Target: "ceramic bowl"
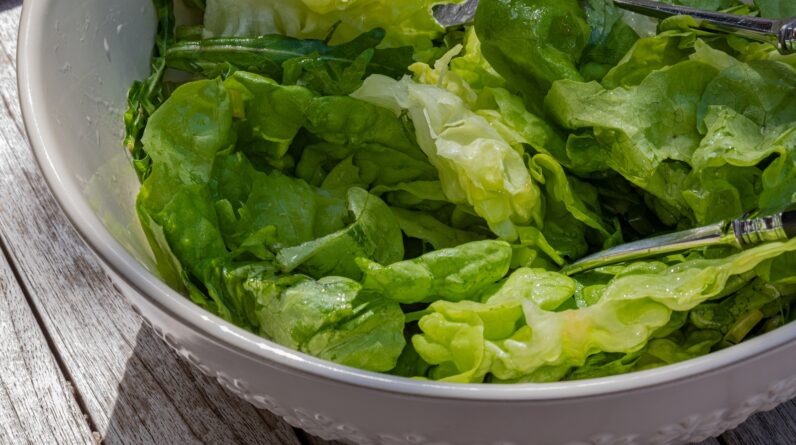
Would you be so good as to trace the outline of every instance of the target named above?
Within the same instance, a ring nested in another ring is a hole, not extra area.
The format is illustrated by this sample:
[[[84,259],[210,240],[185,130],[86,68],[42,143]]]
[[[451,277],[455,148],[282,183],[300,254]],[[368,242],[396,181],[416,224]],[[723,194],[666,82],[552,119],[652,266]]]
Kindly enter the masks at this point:
[[[320,360],[285,348],[244,331],[199,308],[167,286],[157,277],[132,207],[138,184],[121,143],[126,92],[131,82],[147,75],[156,19],[148,0],[38,0],[24,2],[18,56],[20,97],[27,130],[35,155],[54,196],[85,241],[91,246],[136,310],[172,348],[202,371],[245,400],[284,417],[290,424],[327,439],[339,439],[360,444],[624,444],[659,444],[698,441],[735,427],[756,411],[770,409],[796,395],[796,323],[703,358],[658,369],[596,380],[547,384],[495,385],[463,385],[416,381],[356,370]]]

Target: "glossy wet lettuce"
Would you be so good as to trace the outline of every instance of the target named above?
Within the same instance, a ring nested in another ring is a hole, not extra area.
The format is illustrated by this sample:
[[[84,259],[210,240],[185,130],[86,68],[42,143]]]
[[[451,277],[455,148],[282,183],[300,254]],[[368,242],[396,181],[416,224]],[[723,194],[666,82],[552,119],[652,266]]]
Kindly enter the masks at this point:
[[[746,251],[714,248],[600,268],[570,277],[559,273],[561,266],[593,252],[619,243],[796,203],[796,59],[778,54],[772,46],[692,29],[683,16],[662,22],[652,34],[607,1],[482,0],[474,26],[443,30],[432,19],[430,2],[280,2],[261,0],[233,3],[207,1],[204,29],[182,28],[175,34],[169,1],[157,1],[161,23],[153,75],[131,89],[126,142],[143,183],[136,206],[163,279],[205,309],[245,329],[293,349],[353,367],[409,377],[461,382],[538,382],[590,378],[651,368],[706,354],[790,323],[796,290],[796,241],[766,244]],[[754,7],[730,0],[686,2],[697,7],[774,15],[789,11],[786,2],[761,1]],[[195,75],[189,82],[163,81],[166,66]]]

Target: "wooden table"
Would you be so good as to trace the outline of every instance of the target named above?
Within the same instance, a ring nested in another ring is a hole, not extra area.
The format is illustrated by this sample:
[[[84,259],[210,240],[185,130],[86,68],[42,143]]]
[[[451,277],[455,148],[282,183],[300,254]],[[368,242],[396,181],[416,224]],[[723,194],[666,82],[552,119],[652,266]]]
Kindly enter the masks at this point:
[[[16,40],[22,0],[0,0],[0,221],[0,345],[0,444],[25,443],[40,444],[63,443],[172,443],[327,444],[293,428],[269,412],[258,410],[224,391],[216,382],[194,371],[144,326],[99,266],[96,258],[78,237],[51,196],[33,160],[24,131],[16,89]],[[739,428],[705,444],[796,444],[796,404],[791,402],[774,411],[755,416]]]

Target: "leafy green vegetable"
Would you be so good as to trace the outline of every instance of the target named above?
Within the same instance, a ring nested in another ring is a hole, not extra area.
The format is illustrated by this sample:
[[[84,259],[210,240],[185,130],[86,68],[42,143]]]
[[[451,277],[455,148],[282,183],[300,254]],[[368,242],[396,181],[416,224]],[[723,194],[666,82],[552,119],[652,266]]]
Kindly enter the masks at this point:
[[[224,83],[218,80],[197,81],[181,86],[152,116],[142,140],[152,159],[152,173],[143,184],[137,205],[154,247],[162,251],[160,238],[165,238],[178,262],[186,268],[185,285],[193,289],[189,276],[203,283],[211,299],[202,303],[225,318],[261,333],[279,342],[344,364],[382,371],[392,369],[403,347],[403,314],[396,304],[357,300],[360,284],[343,278],[323,279],[326,274],[349,275],[357,279],[361,273],[353,261],[361,256],[389,263],[403,258],[401,232],[388,207],[378,198],[358,188],[351,188],[343,198],[277,172],[265,173],[256,170],[241,152],[228,152],[237,138],[236,129],[247,135],[254,132],[249,127],[233,125],[233,98],[246,92],[257,98],[274,97],[273,84],[249,75],[237,74]],[[308,278],[285,274],[297,268],[322,279],[316,283]],[[287,97],[295,99],[293,87],[280,87]],[[329,308],[327,299],[343,306],[339,309]],[[305,104],[313,95],[299,94]],[[201,290],[194,290],[197,301],[202,301]],[[270,317],[278,316],[282,326]],[[339,300],[338,295],[346,295],[347,300]]]
[[[356,0],[341,2],[330,0],[208,0],[204,20],[205,31],[212,36],[229,36],[248,37],[272,34],[277,34],[304,39],[325,39],[331,34],[331,43],[346,42],[367,30],[377,27],[385,28],[388,36],[384,43],[388,47],[407,45],[430,46],[430,41],[440,35],[443,29],[433,17],[431,7],[440,2],[431,0],[410,0],[399,2],[380,0]]]
[[[365,274],[363,282],[366,289],[373,290],[389,298],[402,303],[430,302],[439,299],[451,301],[474,298],[485,288],[498,281],[508,272],[512,254],[511,247],[506,242],[489,240],[467,243],[453,248],[437,250],[412,260],[394,263],[386,267],[363,259],[359,263]]]
[[[585,14],[576,0],[484,0],[479,3],[476,15],[475,28],[481,43],[481,49],[485,57],[493,67],[517,89],[522,92],[528,103],[535,104],[545,95],[554,81],[561,79],[582,80],[577,65],[589,40],[590,31]],[[517,51],[518,46],[524,50]]]
[[[281,249],[277,256],[277,262],[284,272],[289,272],[301,266],[301,270],[311,276],[318,277],[333,275],[359,278],[360,274],[358,267],[354,263],[355,258],[370,258],[388,264],[402,259],[404,254],[400,228],[393,218],[389,208],[378,198],[359,188],[350,188],[347,195],[348,208],[355,221],[344,229],[293,247]]]
[[[779,19],[792,17],[796,16],[796,5],[787,0],[755,0],[755,4],[759,9],[762,17]]]
[[[417,212],[399,208],[392,208],[392,211],[401,229],[407,236],[419,239],[428,243],[436,249],[452,248],[473,241],[484,239],[483,235],[469,231],[462,230],[451,227],[445,224],[429,214],[421,212]]]
[[[430,306],[431,313],[420,320],[421,334],[412,338],[414,346],[424,361],[436,366],[431,375],[444,380],[467,382],[480,381],[489,373],[502,380],[522,378],[547,367],[573,367],[584,366],[586,359],[596,351],[615,353],[632,353],[644,347],[655,332],[669,322],[673,311],[688,311],[721,294],[731,277],[747,273],[764,261],[796,250],[796,239],[787,243],[773,243],[718,260],[696,259],[668,267],[663,264],[648,264],[649,270],[634,272],[631,265],[627,273],[618,275],[604,287],[598,302],[588,307],[557,312],[548,310],[575,293],[575,286],[560,274],[551,273],[539,278],[533,271],[519,269],[496,291],[484,299],[484,303],[464,302],[454,303],[439,301]],[[541,285],[550,289],[534,293]]]
[[[171,0],[153,0],[158,20],[158,27],[156,32],[154,53],[152,59],[152,73],[144,81],[135,81],[129,89],[127,98],[128,106],[124,116],[125,128],[124,144],[130,153],[133,160],[133,164],[140,179],[145,179],[150,173],[150,158],[143,149],[143,145],[141,141],[149,116],[162,104],[167,95],[162,83],[166,65],[165,56],[168,50],[174,43],[174,21],[173,4]]]
[[[258,289],[262,304],[257,313],[261,323],[263,333],[281,344],[330,360],[347,365],[377,371],[387,371],[395,367],[397,359],[404,347],[405,342],[402,332],[404,321],[403,314],[397,304],[367,299],[360,296],[360,286],[357,282],[337,277],[327,277],[317,281],[298,278],[296,283],[282,289],[275,285],[272,289]]]
[[[418,0],[393,4],[382,0],[196,1],[206,11],[205,24],[174,29],[171,2],[155,0],[160,21],[151,77],[130,89],[125,140],[142,183],[136,207],[163,280],[207,310],[243,328],[291,348],[341,364],[408,377],[463,382],[518,383],[582,379],[653,368],[703,355],[780,327],[796,318],[796,241],[766,243],[751,249],[711,248],[599,268],[569,277],[559,267],[602,248],[674,230],[730,219],[752,210],[781,209],[796,201],[796,58],[780,55],[773,46],[697,29],[692,19],[682,16],[661,21],[655,34],[634,23],[608,0],[482,0],[475,25],[442,30],[430,14],[434,1]],[[789,8],[781,2],[759,1],[757,7],[732,0],[676,0],[681,4],[742,14],[785,14]],[[206,77],[177,86],[163,81],[167,66]]]
[[[412,61],[412,49],[408,47],[392,49],[374,49],[384,40],[385,32],[379,28],[375,28],[344,44],[330,45],[324,40],[301,40],[276,34],[251,37],[219,37],[200,40],[183,40],[170,45],[165,53],[166,65],[171,68],[201,74],[210,78],[237,70],[243,70],[282,80],[287,84],[304,84],[324,94],[347,94],[356,89],[365,75],[375,73],[398,77],[406,72],[407,67]]]
[[[470,111],[458,96],[435,86],[419,84],[406,78],[399,82],[383,76],[374,75],[365,80],[364,85],[351,96],[398,111],[403,109],[407,111],[414,124],[419,145],[439,172],[443,190],[449,201],[458,204],[466,204],[473,207],[475,212],[486,220],[493,232],[510,241],[517,238],[515,224],[527,224],[541,219],[540,193],[521,157],[484,118]]]
[[[591,29],[591,34],[589,42],[580,61],[580,71],[585,80],[599,80],[614,66],[618,64],[639,38],[635,30],[623,20],[624,14],[620,9],[613,4],[612,0],[586,0],[584,7],[588,24]]]

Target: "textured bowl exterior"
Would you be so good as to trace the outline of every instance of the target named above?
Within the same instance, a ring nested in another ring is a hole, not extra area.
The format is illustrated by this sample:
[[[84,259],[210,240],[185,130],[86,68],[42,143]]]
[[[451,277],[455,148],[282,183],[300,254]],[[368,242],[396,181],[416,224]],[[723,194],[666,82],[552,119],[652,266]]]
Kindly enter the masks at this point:
[[[120,142],[126,89],[133,80],[146,76],[155,20],[149,0],[37,0],[24,3],[19,49],[19,86],[24,118],[34,153],[51,190],[82,237],[93,248],[132,305],[161,338],[200,371],[215,378],[230,391],[257,406],[270,410],[313,435],[360,444],[410,445],[429,444],[670,444],[703,440],[738,425],[754,412],[770,409],[796,395],[796,325],[790,325],[727,350],[665,368],[594,380],[537,385],[460,385],[415,381],[355,370],[306,356],[245,332],[192,304],[158,279],[132,208],[138,184]]]

